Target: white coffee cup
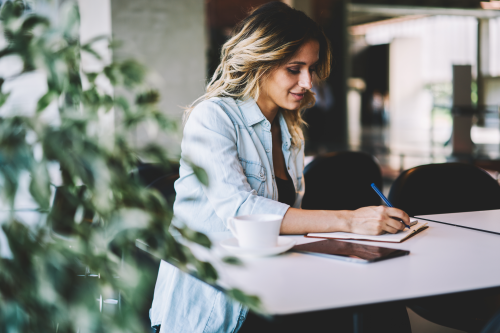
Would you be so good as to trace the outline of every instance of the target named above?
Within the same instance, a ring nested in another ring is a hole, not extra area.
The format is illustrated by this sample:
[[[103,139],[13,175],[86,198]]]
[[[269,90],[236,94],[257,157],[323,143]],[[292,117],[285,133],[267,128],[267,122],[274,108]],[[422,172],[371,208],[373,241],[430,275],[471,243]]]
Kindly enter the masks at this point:
[[[277,246],[278,237],[282,220],[282,216],[273,214],[256,214],[254,215],[237,216],[228,219],[228,227],[232,233],[238,240],[239,246],[242,248],[253,249],[268,248]]]

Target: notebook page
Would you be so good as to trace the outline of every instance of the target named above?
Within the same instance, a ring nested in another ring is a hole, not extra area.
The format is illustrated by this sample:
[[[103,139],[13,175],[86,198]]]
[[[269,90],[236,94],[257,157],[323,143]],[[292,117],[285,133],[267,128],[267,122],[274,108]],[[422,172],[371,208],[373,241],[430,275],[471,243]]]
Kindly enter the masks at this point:
[[[351,233],[344,232],[322,233],[310,233],[305,236],[308,237],[324,238],[341,239],[366,240],[384,242],[401,242],[415,233],[419,231],[423,228],[427,227],[427,222],[421,222],[413,218],[410,222],[413,224],[410,229],[406,229],[395,234],[385,233],[387,234],[373,236],[367,235],[363,235]]]

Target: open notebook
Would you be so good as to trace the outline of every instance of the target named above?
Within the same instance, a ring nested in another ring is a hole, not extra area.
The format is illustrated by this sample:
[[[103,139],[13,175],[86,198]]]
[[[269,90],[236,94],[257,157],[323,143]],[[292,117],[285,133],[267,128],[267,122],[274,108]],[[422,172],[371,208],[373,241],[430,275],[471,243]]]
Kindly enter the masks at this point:
[[[388,233],[374,236],[357,234],[345,232],[321,233],[308,233],[305,237],[318,238],[345,239],[358,240],[362,240],[384,242],[393,242],[395,243],[402,242],[412,236],[428,227],[426,222],[421,222],[416,219],[410,219],[410,229],[406,229],[395,234]]]

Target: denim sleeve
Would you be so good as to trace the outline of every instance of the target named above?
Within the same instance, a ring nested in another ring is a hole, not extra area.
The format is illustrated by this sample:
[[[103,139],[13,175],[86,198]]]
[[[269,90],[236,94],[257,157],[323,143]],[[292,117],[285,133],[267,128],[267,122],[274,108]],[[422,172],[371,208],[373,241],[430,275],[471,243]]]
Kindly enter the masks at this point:
[[[284,216],[289,206],[274,200],[257,195],[256,191],[251,188],[244,173],[243,168],[238,158],[237,139],[241,132],[237,132],[234,124],[224,110],[217,103],[206,101],[198,105],[192,112],[184,128],[184,136],[182,142],[182,158],[190,161],[205,170],[208,176],[209,186],[203,189],[217,216],[227,225],[227,219],[234,216],[252,214],[276,214]],[[254,144],[248,136],[249,144]]]

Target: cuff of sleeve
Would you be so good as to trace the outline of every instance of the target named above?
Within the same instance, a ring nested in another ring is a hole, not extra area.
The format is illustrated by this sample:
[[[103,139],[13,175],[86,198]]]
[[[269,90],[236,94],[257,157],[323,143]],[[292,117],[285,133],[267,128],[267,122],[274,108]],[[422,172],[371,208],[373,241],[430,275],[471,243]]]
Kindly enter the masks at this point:
[[[283,218],[290,206],[286,204],[270,199],[265,198],[261,198],[261,200],[257,200],[252,210],[251,214],[274,214],[279,215]]]

